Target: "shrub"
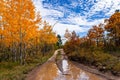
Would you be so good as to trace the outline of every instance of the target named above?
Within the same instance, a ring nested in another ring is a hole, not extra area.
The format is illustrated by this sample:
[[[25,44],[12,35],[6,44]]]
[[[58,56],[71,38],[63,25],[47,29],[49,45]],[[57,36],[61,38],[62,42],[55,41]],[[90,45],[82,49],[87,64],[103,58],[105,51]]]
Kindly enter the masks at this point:
[[[64,49],[68,56],[68,58],[70,58],[72,60],[80,62],[85,64],[90,65],[97,66],[95,67],[101,71],[105,72],[107,71],[111,71],[112,73],[116,75],[120,74],[120,62],[117,57],[114,56],[104,52],[99,48],[92,47],[88,48],[81,47],[79,41],[71,41],[67,42],[64,46]]]
[[[75,51],[78,51],[79,49],[80,44],[80,40],[78,39],[76,40],[72,40],[68,42],[65,43],[64,47],[63,47],[65,52],[67,53],[65,54],[69,54]]]
[[[118,64],[117,62],[115,66],[114,64],[112,71],[111,72],[115,75],[119,75],[120,77],[120,62],[118,62]]]

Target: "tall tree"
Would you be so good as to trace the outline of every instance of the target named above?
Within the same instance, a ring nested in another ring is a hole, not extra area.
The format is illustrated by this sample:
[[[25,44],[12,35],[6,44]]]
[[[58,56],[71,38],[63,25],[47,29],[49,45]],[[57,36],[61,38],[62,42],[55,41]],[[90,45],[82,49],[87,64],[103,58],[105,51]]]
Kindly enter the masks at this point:
[[[25,49],[26,45],[26,42],[28,42],[32,40],[32,38],[33,40],[37,31],[38,26],[36,25],[40,22],[41,18],[37,16],[38,17],[36,20],[35,12],[35,8],[33,4],[32,0],[7,0],[9,1],[4,1],[6,2],[5,11],[3,15],[4,16],[3,18],[5,22],[4,26],[5,30],[5,40],[7,44],[5,44],[12,47],[16,46],[14,45],[15,43],[17,47],[18,45],[19,47],[20,61],[22,65],[23,61],[24,63],[23,58],[25,54],[23,54],[25,50],[22,49]],[[9,12],[9,16],[8,14]]]
[[[91,28],[93,29],[90,29],[88,33],[88,38],[89,36],[90,41],[95,42],[97,43],[95,43],[98,47],[99,45],[99,41],[100,43],[102,39],[103,41],[102,37],[103,39],[103,35],[104,31],[102,27],[102,24],[99,24],[97,27],[96,25]]]
[[[58,40],[56,44],[59,49],[62,45],[62,40],[60,35],[57,35]]]
[[[47,50],[47,46],[48,47],[47,45],[51,45],[52,47],[54,43],[55,45],[57,41],[58,40],[55,33],[53,32],[52,27],[53,26],[49,25],[45,20],[43,23],[43,28],[39,30],[39,40],[43,54],[44,56],[44,54]]]
[[[108,22],[105,27],[105,28],[108,33],[108,37],[110,37],[110,39],[114,42],[115,46],[119,46],[120,44],[120,12],[118,10],[116,11],[115,12],[108,20]]]

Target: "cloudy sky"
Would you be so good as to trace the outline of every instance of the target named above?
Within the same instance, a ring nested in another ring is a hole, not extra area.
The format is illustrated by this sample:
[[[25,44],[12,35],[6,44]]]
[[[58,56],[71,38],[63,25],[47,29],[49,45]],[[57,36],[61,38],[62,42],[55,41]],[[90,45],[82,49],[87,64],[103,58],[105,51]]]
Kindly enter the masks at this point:
[[[92,25],[96,25],[100,23],[103,23],[105,18],[109,18],[115,11],[116,9],[120,9],[120,0],[33,0],[37,11],[40,11],[41,17],[42,15],[43,20],[46,20],[48,22],[52,25],[54,25],[55,23],[54,30],[54,31],[62,36],[64,35],[66,29],[69,29],[67,30],[71,31],[75,30],[79,35],[80,36],[85,36],[88,30]]]

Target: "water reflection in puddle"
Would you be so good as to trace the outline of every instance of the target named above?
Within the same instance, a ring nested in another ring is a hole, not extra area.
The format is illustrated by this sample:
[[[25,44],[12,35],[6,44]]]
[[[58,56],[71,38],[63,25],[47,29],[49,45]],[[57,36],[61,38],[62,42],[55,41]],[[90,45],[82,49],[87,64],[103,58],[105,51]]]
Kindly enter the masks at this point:
[[[89,77],[86,73],[74,66],[65,59],[63,59],[62,62],[62,66],[63,70],[62,68],[63,71],[58,70],[58,76],[53,80],[89,80]]]
[[[85,72],[82,72],[80,75],[78,80],[89,80],[88,74],[87,76]]]
[[[57,66],[55,62],[49,62],[43,65],[40,69],[40,70],[37,71],[35,75],[34,73],[35,77],[34,75],[33,77],[28,79],[29,80],[103,80],[93,74],[90,73],[82,70],[74,65],[75,64],[71,64],[73,63],[65,59],[64,58],[61,62],[61,69],[62,67],[61,71]]]
[[[68,72],[69,70],[69,66],[68,68],[69,64],[68,66],[68,61],[64,59],[63,58],[62,62],[63,74],[69,74]]]
[[[58,76],[53,80],[102,80],[102,79],[95,75],[88,72],[84,71],[72,64],[73,63],[65,59],[62,60],[62,65],[63,71],[58,70]]]

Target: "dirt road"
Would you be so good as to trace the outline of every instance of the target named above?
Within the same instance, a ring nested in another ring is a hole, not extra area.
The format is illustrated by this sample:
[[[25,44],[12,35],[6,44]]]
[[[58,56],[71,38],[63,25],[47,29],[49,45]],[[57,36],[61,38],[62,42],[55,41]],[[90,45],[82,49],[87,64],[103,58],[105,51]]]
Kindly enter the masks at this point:
[[[82,69],[79,67],[78,67],[72,63],[72,62],[67,59],[67,57],[64,52],[63,49],[59,49],[57,50],[56,50],[54,54],[47,62],[33,70],[33,71],[29,73],[26,79],[27,80],[109,80],[107,79],[106,79],[102,77],[86,71]],[[61,53],[61,59],[58,64],[57,62],[56,64],[56,58],[58,54],[59,50]]]

